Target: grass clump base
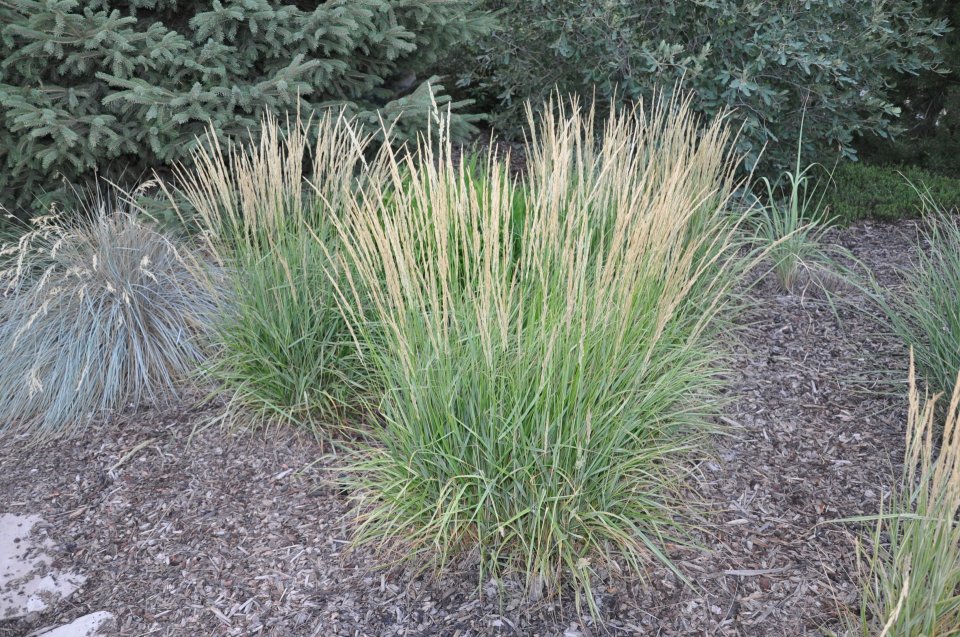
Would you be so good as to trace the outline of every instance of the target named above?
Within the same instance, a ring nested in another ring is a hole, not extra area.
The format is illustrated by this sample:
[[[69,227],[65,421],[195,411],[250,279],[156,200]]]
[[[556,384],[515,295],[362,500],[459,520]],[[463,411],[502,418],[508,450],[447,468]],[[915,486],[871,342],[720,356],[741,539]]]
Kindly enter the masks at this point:
[[[195,263],[190,251],[136,216],[106,201],[76,218],[54,215],[34,219],[32,228],[15,242],[3,248],[0,290],[0,431],[26,432],[37,440],[71,434],[107,412],[164,398],[201,363],[205,355],[200,338],[207,330],[212,317],[213,301],[195,275]]]
[[[726,211],[735,165],[725,150],[730,136],[722,120],[701,128],[686,102],[655,102],[612,113],[597,139],[593,112],[554,104],[531,127],[526,180],[520,185],[510,179],[508,161],[489,157],[457,164],[441,118],[436,138],[423,139],[415,153],[386,152],[379,160],[383,179],[371,186],[338,224],[348,274],[340,301],[385,389],[378,442],[360,452],[350,484],[360,495],[358,540],[439,567],[464,552],[479,557],[482,578],[520,572],[533,596],[559,591],[568,582],[580,602],[594,608],[592,586],[597,568],[620,564],[637,574],[651,555],[669,564],[663,543],[675,533],[673,489],[712,409],[710,397],[718,372],[710,342],[732,278],[729,260],[736,225]]]

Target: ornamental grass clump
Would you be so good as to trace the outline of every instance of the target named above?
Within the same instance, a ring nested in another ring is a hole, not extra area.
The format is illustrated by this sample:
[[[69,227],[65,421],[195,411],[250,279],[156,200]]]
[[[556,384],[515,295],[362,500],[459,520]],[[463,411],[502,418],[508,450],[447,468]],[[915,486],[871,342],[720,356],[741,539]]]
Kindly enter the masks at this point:
[[[928,196],[923,195],[925,213],[915,266],[905,274],[904,288],[894,295],[877,294],[895,330],[914,351],[919,372],[933,391],[949,393],[953,391],[956,370],[960,369],[960,219],[940,209]]]
[[[796,171],[783,173],[782,178],[786,177],[786,184],[772,183],[765,177],[762,181],[766,190],[767,204],[762,208],[757,226],[757,234],[763,246],[767,249],[777,281],[785,292],[794,292],[802,281],[803,287],[819,280],[830,269],[831,261],[822,242],[823,235],[828,227],[828,221],[822,214],[814,198],[816,194],[816,186],[811,186],[811,165],[801,171],[798,166]],[[780,194],[781,189],[787,194],[784,198]]]
[[[798,291],[804,292],[811,284],[825,291],[844,279],[853,280],[853,272],[842,265],[842,261],[855,261],[853,255],[841,247],[829,244],[824,237],[833,223],[823,205],[827,188],[821,189],[814,172],[820,164],[810,164],[802,168],[802,126],[801,122],[801,139],[798,143],[793,169],[783,172],[774,182],[765,177],[761,179],[765,196],[765,205],[759,207],[756,222],[756,239],[772,264],[772,270],[782,290],[791,293]],[[824,169],[824,177],[829,180],[833,177]]]
[[[368,138],[360,137],[351,121],[333,111],[315,120],[282,122],[268,115],[261,124],[259,138],[246,145],[220,145],[213,130],[192,157],[193,169],[182,168],[178,173],[179,193],[170,193],[171,203],[183,197],[195,212],[183,222],[195,225],[203,239],[213,267],[204,270],[207,286],[218,293],[219,317],[214,326],[213,342],[217,353],[206,369],[227,402],[223,423],[250,427],[290,421],[322,434],[325,426],[339,422],[361,393],[355,344],[340,312],[330,274],[336,268],[326,251],[336,252],[336,232],[332,232],[331,217],[341,215],[345,200],[351,197]]]
[[[866,543],[858,545],[858,559],[864,571],[861,610],[858,621],[851,623],[850,634],[887,637],[938,637],[957,634],[960,623],[960,508],[960,385],[956,386],[947,409],[941,443],[937,441],[941,427],[937,403],[939,395],[927,401],[921,401],[911,361],[909,405],[905,458],[902,482],[893,492],[878,516],[856,521],[873,521],[875,526]]]
[[[118,205],[105,203],[73,219],[61,214],[35,218],[31,229],[2,250],[0,277],[0,432],[26,433],[36,441],[79,432],[93,420],[116,410],[168,398],[204,359],[202,340],[212,318],[213,301],[195,274],[194,258],[189,249]]]
[[[387,179],[371,182],[338,224],[348,275],[340,289],[342,306],[384,388],[375,443],[361,450],[350,481],[359,498],[357,541],[438,568],[459,555],[479,556],[481,578],[519,572],[534,596],[558,591],[563,583],[571,584],[577,600],[595,609],[591,588],[597,568],[618,565],[639,573],[650,555],[669,563],[664,544],[674,534],[675,488],[687,458],[715,407],[711,391],[718,382],[714,336],[732,279],[735,222],[727,212],[735,163],[726,151],[731,135],[721,119],[702,127],[685,102],[655,102],[612,113],[596,139],[593,111],[554,104],[531,126],[526,180],[519,184],[509,177],[509,160],[486,156],[474,164],[457,163],[440,117],[438,138],[423,139],[414,153],[385,150],[379,160]]]

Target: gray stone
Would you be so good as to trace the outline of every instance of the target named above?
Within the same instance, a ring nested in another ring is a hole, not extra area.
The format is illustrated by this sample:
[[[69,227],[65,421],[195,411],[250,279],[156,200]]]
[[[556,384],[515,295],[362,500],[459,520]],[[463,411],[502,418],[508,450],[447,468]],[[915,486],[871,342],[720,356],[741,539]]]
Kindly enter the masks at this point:
[[[52,559],[49,553],[54,547],[49,540],[40,541],[30,537],[34,526],[43,520],[37,515],[28,515],[0,514],[0,621],[26,618],[49,611],[53,605],[74,593],[85,581],[84,577],[74,574],[58,572],[52,568]]]
[[[97,635],[106,635],[109,631],[116,630],[115,618],[110,612],[98,611],[81,617],[68,624],[53,629],[46,632],[39,633],[38,637],[91,637]]]

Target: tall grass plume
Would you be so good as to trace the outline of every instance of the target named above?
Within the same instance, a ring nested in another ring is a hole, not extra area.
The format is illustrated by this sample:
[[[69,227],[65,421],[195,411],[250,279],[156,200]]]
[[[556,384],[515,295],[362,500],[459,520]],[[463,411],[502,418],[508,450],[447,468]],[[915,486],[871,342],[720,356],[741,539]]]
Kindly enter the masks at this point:
[[[214,327],[218,354],[207,370],[228,401],[224,421],[248,426],[291,421],[320,433],[326,426],[339,423],[361,392],[355,345],[339,310],[330,273],[333,262],[327,255],[337,241],[330,219],[343,213],[345,199],[352,197],[367,140],[358,134],[350,121],[334,111],[315,120],[282,122],[270,114],[261,122],[260,137],[245,145],[221,146],[213,132],[193,155],[193,168],[178,171],[179,192],[170,192],[170,200],[185,199],[195,212],[190,222],[196,224],[216,267],[208,270],[208,287],[219,290],[220,316]]]
[[[685,101],[656,101],[613,112],[605,122],[594,122],[594,110],[554,103],[531,125],[526,179],[520,184],[510,177],[509,160],[488,155],[475,162],[456,162],[441,116],[437,129],[412,152],[385,151],[379,162],[386,179],[372,181],[338,224],[347,275],[339,290],[341,304],[384,388],[377,442],[361,452],[351,483],[359,495],[357,540],[439,568],[459,555],[479,555],[482,576],[521,573],[532,595],[556,592],[569,582],[579,602],[593,607],[592,587],[597,569],[616,563],[638,573],[650,557],[670,563],[664,547],[674,534],[675,488],[714,408],[712,389],[719,383],[714,337],[732,280],[736,220],[727,213],[737,162],[726,152],[731,135],[722,119],[701,126]]]
[[[857,520],[875,523],[873,530],[858,547],[858,558],[863,574],[862,605],[858,621],[851,622],[850,634],[889,637],[937,637],[957,634],[960,623],[960,508],[960,385],[955,386],[943,427],[942,443],[938,444],[937,433],[941,431],[937,405],[939,395],[923,402],[918,389],[911,356],[910,388],[905,458],[902,481],[882,507],[879,515]]]

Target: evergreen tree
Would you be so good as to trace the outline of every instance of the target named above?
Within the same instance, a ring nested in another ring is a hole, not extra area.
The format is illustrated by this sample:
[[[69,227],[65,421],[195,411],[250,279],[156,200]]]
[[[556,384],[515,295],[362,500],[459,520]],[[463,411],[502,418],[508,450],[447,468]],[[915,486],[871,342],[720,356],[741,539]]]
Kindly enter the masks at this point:
[[[303,114],[331,106],[345,107],[349,113],[370,124],[395,121],[400,139],[426,124],[433,90],[442,105],[450,100],[429,72],[449,51],[490,28],[488,20],[472,0],[219,0],[207,3],[183,0],[0,0],[0,201],[9,207],[36,207],[61,187],[61,178],[80,183],[94,174],[131,179],[185,157],[209,123],[224,137],[245,135],[256,127],[265,108],[280,112],[298,109]],[[455,119],[455,134],[470,133],[472,117],[463,115]],[[464,103],[451,104],[456,112]]]

